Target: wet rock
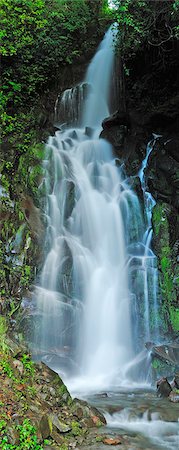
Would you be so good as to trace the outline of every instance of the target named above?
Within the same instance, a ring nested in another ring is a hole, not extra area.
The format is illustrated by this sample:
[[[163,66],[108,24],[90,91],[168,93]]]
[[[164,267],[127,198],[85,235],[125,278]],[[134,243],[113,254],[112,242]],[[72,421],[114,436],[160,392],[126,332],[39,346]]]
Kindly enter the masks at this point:
[[[86,401],[77,399],[74,399],[73,402],[72,409],[72,413],[73,411],[74,415],[79,407],[80,409],[81,418],[86,419],[90,419],[90,424],[92,424],[88,426],[101,426],[104,424],[106,424],[106,420],[102,413],[96,408],[95,407],[91,407]]]
[[[67,181],[66,184],[66,192],[67,200],[65,204],[65,210],[64,215],[66,221],[71,215],[72,211],[74,207],[75,201],[75,184],[71,181]]]
[[[105,437],[103,440],[103,442],[104,444],[113,446],[114,445],[120,445],[122,444],[122,440],[118,438]]]
[[[169,395],[172,390],[172,388],[170,384],[167,379],[167,378],[162,377],[161,379],[157,381],[157,395],[160,397],[168,397]]]
[[[172,390],[174,391],[170,392],[169,396],[169,400],[173,403],[179,403],[179,389],[178,391]]]
[[[85,127],[85,133],[87,136],[91,138],[93,136],[94,130],[93,128],[89,127]]]
[[[177,367],[179,363],[179,344],[176,343],[163,345],[159,346],[155,346],[155,344],[148,342],[145,345],[151,352],[154,357],[159,359],[167,364],[172,365]],[[179,381],[179,375],[178,377],[178,383]]]
[[[99,393],[95,394],[95,397],[98,398],[108,398],[108,394],[104,392],[103,393]]]
[[[179,372],[177,372],[174,377],[173,384],[174,384],[174,388],[179,389]]]

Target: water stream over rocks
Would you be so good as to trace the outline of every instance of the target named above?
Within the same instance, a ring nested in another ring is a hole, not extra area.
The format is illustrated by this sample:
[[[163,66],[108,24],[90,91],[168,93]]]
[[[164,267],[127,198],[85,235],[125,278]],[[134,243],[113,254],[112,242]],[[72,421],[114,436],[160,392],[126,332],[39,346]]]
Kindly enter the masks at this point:
[[[97,404],[104,409],[110,430],[120,429],[120,433],[138,433],[142,428],[147,446],[142,441],[130,448],[161,448],[165,439],[170,450],[176,448],[176,424],[171,423],[164,426],[163,418],[158,420],[148,401],[147,395],[127,391],[117,392],[118,386],[134,386],[137,382],[146,380],[150,361],[144,347],[145,341],[159,338],[157,331],[157,271],[156,258],[151,248],[152,231],[151,226],[151,212],[153,201],[146,188],[144,172],[153,143],[149,144],[146,157],[139,174],[143,191],[146,210],[146,221],[143,214],[140,202],[118,161],[114,158],[112,146],[106,141],[98,138],[100,133],[102,120],[110,114],[108,103],[110,92],[110,82],[114,62],[113,33],[110,28],[89,67],[84,83],[65,92],[60,103],[56,102],[56,118],[62,118],[63,125],[59,125],[59,130],[48,140],[44,171],[45,175],[41,186],[46,224],[45,259],[42,271],[34,295],[36,313],[34,318],[36,331],[34,335],[32,349],[36,348],[39,356],[51,367],[64,376],[70,391],[84,395],[104,390],[112,392],[102,405],[98,398]],[[117,409],[111,413],[109,400],[112,396],[112,407],[117,403]],[[156,402],[152,396],[152,406]],[[148,437],[152,433],[152,442]]]

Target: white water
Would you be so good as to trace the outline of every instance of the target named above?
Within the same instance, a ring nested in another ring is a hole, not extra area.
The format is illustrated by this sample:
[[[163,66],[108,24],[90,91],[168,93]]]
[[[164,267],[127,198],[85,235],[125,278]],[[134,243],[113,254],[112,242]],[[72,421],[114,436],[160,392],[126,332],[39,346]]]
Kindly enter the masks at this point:
[[[120,428],[124,430],[129,431],[140,433],[147,437],[150,443],[146,446],[151,445],[153,446],[149,448],[159,448],[167,450],[174,450],[178,449],[179,441],[179,428],[177,422],[168,422],[161,420],[158,413],[151,413],[151,414],[147,411],[143,414],[141,418],[130,418],[130,412],[127,408],[118,413],[112,415],[108,414],[105,414],[107,421],[108,426],[112,428]]]
[[[41,187],[45,193],[44,210],[47,226],[45,247],[46,257],[35,295],[36,301],[36,331],[34,341],[37,350],[48,359],[52,356],[67,358],[71,376],[75,366],[77,379],[72,382],[79,385],[82,389],[102,389],[125,382],[129,376],[135,379],[134,367],[146,359],[146,354],[136,359],[136,353],[141,329],[148,327],[149,315],[144,314],[142,327],[138,322],[139,310],[146,301],[146,291],[147,262],[150,257],[150,249],[144,240],[145,230],[139,202],[137,197],[128,184],[122,171],[116,164],[110,144],[98,137],[102,120],[109,114],[108,103],[114,56],[112,45],[114,34],[109,30],[90,65],[84,82],[91,87],[83,105],[79,106],[77,97],[69,91],[62,98],[64,111],[72,98],[70,114],[74,119],[75,123],[80,122],[81,128],[64,128],[49,139],[47,146],[47,157],[44,163],[45,177]],[[61,371],[61,367],[56,358],[55,370]],[[138,278],[135,284],[134,272]],[[78,118],[83,109],[82,118]]]
[[[148,191],[148,187],[146,181],[145,171],[147,166],[150,155],[155,145],[157,139],[161,137],[160,135],[153,135],[153,139],[148,143],[146,151],[146,155],[142,163],[141,168],[139,172],[139,176],[143,193],[146,221],[146,230],[144,234],[143,241],[145,248],[145,256],[150,258],[147,259],[148,267],[145,271],[144,280],[144,297],[145,319],[145,337],[146,341],[150,340],[152,335],[156,343],[159,339],[159,332],[158,327],[159,319],[158,314],[159,316],[158,293],[158,276],[157,261],[156,257],[151,248],[152,236],[153,232],[152,225],[152,211],[156,203],[150,192]],[[152,308],[152,320],[151,319],[150,312],[150,308]],[[153,335],[151,332],[151,321],[153,328]]]

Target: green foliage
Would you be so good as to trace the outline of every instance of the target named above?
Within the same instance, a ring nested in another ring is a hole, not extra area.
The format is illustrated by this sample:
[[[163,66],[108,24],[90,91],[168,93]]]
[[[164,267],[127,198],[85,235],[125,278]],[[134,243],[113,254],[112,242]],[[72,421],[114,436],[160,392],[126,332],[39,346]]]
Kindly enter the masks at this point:
[[[170,306],[170,311],[169,309],[170,314],[170,318],[173,330],[177,332],[179,332],[179,308],[175,308],[172,306]]]
[[[71,425],[72,427],[72,434],[75,436],[81,436],[79,435],[83,434],[83,432],[81,428],[79,423],[75,421],[72,421]]]
[[[23,354],[23,355],[21,359],[22,362],[25,370],[26,375],[33,377],[35,372],[34,364],[30,357],[31,356],[27,354]]]
[[[157,358],[153,358],[152,363],[152,368],[156,370],[157,371],[167,370],[166,369],[166,364],[158,359]]]
[[[158,236],[160,232],[160,228],[162,224],[166,219],[164,215],[162,214],[163,212],[163,205],[156,205],[156,206],[153,210],[152,217],[153,223],[153,227],[155,235]]]
[[[170,245],[170,241],[169,224],[168,216],[165,204],[161,203],[156,205],[153,210],[153,219],[152,217],[154,233],[157,238],[157,250],[159,258],[159,262],[160,276],[159,274],[160,287],[163,301],[162,302],[163,306],[162,307],[163,311],[164,319],[167,325],[174,331],[179,331],[179,319],[178,310],[175,306],[177,303],[177,299],[176,288],[174,282],[175,277],[174,273],[174,268],[172,264],[172,250]]]
[[[44,0],[0,0],[1,14],[1,54],[4,56],[11,56],[15,54],[20,50],[22,50],[25,46],[33,44],[33,36],[41,29],[45,27],[46,21],[43,15],[44,8],[45,4]],[[19,86],[15,82],[11,82],[14,86],[17,91]]]
[[[28,419],[24,419],[22,425],[20,425],[14,426],[14,428],[19,434],[19,443],[14,445],[14,444],[9,443],[8,435],[7,430],[7,423],[4,419],[0,421],[0,426],[1,436],[0,438],[1,450],[43,450],[42,446],[38,444],[38,440],[36,432],[36,429],[31,423]]]
[[[1,366],[4,373],[10,378],[14,380],[15,380],[14,373],[9,362],[7,361],[9,360],[3,359],[1,362]]]
[[[96,442],[103,442],[104,438],[104,436],[97,436],[96,438]]]
[[[135,54],[135,53],[142,45],[160,47],[166,42],[174,37],[178,37],[178,25],[179,11],[178,0],[165,1],[161,0],[144,0],[146,1],[138,0],[113,0],[115,7],[115,14],[116,20],[119,26],[118,44],[123,58],[128,59]]]

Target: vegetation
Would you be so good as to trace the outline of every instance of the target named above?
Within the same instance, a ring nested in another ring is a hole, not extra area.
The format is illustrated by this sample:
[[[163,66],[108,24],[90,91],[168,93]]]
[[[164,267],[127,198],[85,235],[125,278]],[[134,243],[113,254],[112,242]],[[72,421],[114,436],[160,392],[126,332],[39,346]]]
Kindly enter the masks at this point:
[[[14,426],[14,430],[15,432],[16,430],[19,435],[19,445],[14,445],[8,442],[7,431],[7,423],[5,420],[1,420],[0,423],[0,428],[1,436],[0,441],[2,450],[32,450],[30,449],[37,450],[43,450],[42,446],[38,444],[38,441],[35,427],[34,427],[28,419],[24,419],[22,425],[20,425]]]
[[[0,0],[2,29],[1,36],[2,71],[1,109],[2,131],[2,137],[8,136],[11,145],[16,143],[14,133],[21,133],[17,148],[20,153],[27,151],[27,147],[34,138],[34,122],[33,124],[34,109],[43,94],[49,92],[49,85],[53,85],[59,77],[61,66],[73,64],[96,43],[97,33],[90,35],[90,43],[88,35],[92,27],[93,31],[97,23],[99,31],[99,18],[90,6],[90,2],[82,0]],[[22,138],[25,133],[26,141]]]
[[[46,139],[51,122],[48,118],[54,107],[55,98],[49,99],[49,92],[55,92],[56,97],[61,89],[62,78],[61,74],[64,67],[70,67],[74,64],[78,64],[91,55],[98,42],[100,34],[104,31],[105,24],[104,17],[104,7],[105,1],[71,0],[0,0],[1,36],[1,65],[2,83],[0,93],[1,138],[0,159],[1,212],[0,223],[1,232],[0,253],[0,303],[2,312],[9,311],[10,318],[18,306],[19,298],[34,278],[34,256],[38,250],[37,237],[33,233],[22,206],[24,197],[30,196],[38,207],[39,192],[38,188],[43,175],[43,171],[41,163],[44,156],[44,146],[41,139]]]
[[[179,28],[178,24],[179,12],[179,1],[177,0],[166,1],[160,0],[155,1],[145,0],[114,0],[113,3],[115,7],[113,13],[114,16],[119,26],[119,36],[118,41],[123,58],[129,59],[143,45],[158,47],[162,50],[165,43],[169,41],[175,37],[179,38]]]
[[[162,306],[165,323],[169,326],[169,331],[178,331],[179,327],[179,311],[177,303],[177,294],[174,282],[174,279],[176,275],[176,270],[172,263],[172,249],[170,244],[169,221],[168,217],[167,206],[162,203],[158,203],[153,210],[153,226],[155,235],[157,239],[157,244],[156,248],[159,259],[160,278],[159,278],[162,297],[163,301]]]

